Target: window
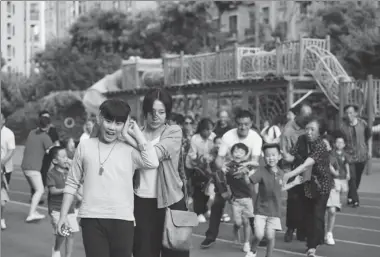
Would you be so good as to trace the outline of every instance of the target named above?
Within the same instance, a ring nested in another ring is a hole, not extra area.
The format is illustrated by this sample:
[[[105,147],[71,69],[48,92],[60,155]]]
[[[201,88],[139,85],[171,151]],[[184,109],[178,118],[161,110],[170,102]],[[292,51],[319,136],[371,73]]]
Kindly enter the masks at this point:
[[[38,12],[40,11],[39,8],[39,3],[31,3],[30,6],[30,20],[37,21],[35,20],[39,20],[40,13]]]
[[[7,23],[7,36],[10,37],[12,36],[12,24],[11,23]]]
[[[15,26],[13,24],[12,29],[12,35],[15,36]]]
[[[11,15],[12,13],[12,5],[11,1],[7,1],[7,11],[8,15]]]
[[[15,57],[15,47],[12,47],[12,56]]]
[[[30,41],[35,42],[39,42],[40,40],[39,27],[35,25],[31,25],[30,28]]]
[[[237,15],[233,15],[229,17],[229,31],[232,33],[236,33],[237,31]]]
[[[15,13],[15,5],[13,3],[12,7],[12,11],[14,15]]]
[[[269,7],[265,7],[262,9],[263,17],[263,23],[265,24],[269,24]]]
[[[7,56],[9,59],[12,55],[12,46],[11,45],[7,45]]]

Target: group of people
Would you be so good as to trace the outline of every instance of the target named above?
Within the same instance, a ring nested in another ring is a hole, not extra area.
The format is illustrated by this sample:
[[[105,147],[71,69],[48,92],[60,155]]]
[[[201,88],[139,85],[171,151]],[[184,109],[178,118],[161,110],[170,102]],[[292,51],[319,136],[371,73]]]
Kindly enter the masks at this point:
[[[371,157],[371,132],[364,120],[359,118],[357,106],[345,106],[346,117],[339,132],[328,133],[323,120],[314,116],[309,105],[303,104],[298,112],[290,110],[286,117],[276,119],[260,132],[253,127],[253,117],[249,110],[241,110],[236,114],[233,127],[226,111],[219,112],[216,124],[208,118],[201,119],[196,125],[193,116],[172,113],[173,97],[164,89],[153,89],[145,95],[142,108],[145,126],[140,126],[130,117],[131,109],[126,102],[116,99],[106,100],[99,108],[99,113],[94,129],[90,123],[79,144],[73,147],[63,146],[55,135],[48,113],[41,113],[39,127],[31,131],[26,142],[22,169],[28,181],[34,190],[26,222],[43,219],[44,215],[37,212],[37,207],[44,192],[44,175],[49,192],[48,199],[49,212],[56,237],[52,257],[59,257],[61,245],[66,241],[66,257],[71,256],[74,240],[73,235],[81,229],[86,256],[99,257],[170,257],[190,256],[189,250],[180,250],[163,245],[166,209],[186,211],[190,201],[200,223],[209,219],[209,227],[200,248],[209,248],[215,243],[221,222],[230,218],[224,213],[227,202],[231,206],[236,242],[241,243],[239,230],[242,226],[244,234],[243,249],[247,257],[256,257],[258,244],[264,239],[267,246],[267,256],[271,257],[274,248],[276,231],[281,230],[281,207],[283,192],[288,191],[285,241],[290,243],[296,230],[298,240],[307,241],[307,257],[316,256],[316,247],[324,243],[334,244],[333,231],[336,211],[341,208],[340,194],[348,188],[347,204],[359,208],[358,189],[366,161]],[[15,147],[10,141],[4,141],[7,148],[3,151],[3,133],[9,133],[4,126],[2,116],[2,166],[5,173]],[[325,234],[325,214],[328,210],[328,226]],[[42,173],[46,161],[47,171]]]

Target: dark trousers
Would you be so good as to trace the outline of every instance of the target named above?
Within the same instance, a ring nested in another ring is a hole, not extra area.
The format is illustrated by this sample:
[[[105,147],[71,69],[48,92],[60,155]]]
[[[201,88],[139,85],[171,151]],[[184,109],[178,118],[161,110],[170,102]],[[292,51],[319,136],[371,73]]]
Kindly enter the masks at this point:
[[[305,197],[303,201],[303,206],[305,213],[306,230],[307,244],[307,249],[315,248],[320,245],[324,242],[325,228],[325,217],[326,207],[329,195],[323,195],[312,199]]]
[[[5,173],[5,178],[8,185],[9,187],[10,183],[11,177],[12,172],[8,172],[10,173]]]
[[[134,222],[130,221],[111,219],[100,219],[82,218],[81,220],[82,234],[86,257],[131,257],[132,253],[134,233]]]
[[[303,201],[305,197],[304,189],[304,185],[298,185],[288,191],[287,203],[286,218],[286,225],[288,230],[297,230],[297,233],[298,237],[304,237],[306,232],[304,231],[306,230],[304,222],[302,222],[304,219],[304,212]]]
[[[206,237],[207,239],[216,240],[217,237],[219,232],[219,228],[224,209],[226,202],[219,193],[215,193],[215,198],[213,204],[211,208],[211,214],[209,222],[209,227],[207,231],[206,232]]]
[[[357,162],[359,163],[354,163],[350,165],[350,172],[349,189],[347,198],[352,199],[353,202],[359,202],[358,190],[361,180],[362,175],[366,165],[366,162]]]
[[[208,210],[207,203],[209,199],[209,196],[206,196],[202,189],[203,189],[202,186],[198,185],[194,185],[193,188],[193,204],[194,212],[198,215],[206,213]]]
[[[190,251],[177,251],[166,249],[162,245],[165,216],[165,208],[157,209],[157,199],[151,198],[141,198],[135,195],[134,209],[134,213],[136,221],[135,234],[133,246],[133,257],[190,257]],[[186,210],[185,202],[183,199],[169,207],[170,209],[177,210]]]

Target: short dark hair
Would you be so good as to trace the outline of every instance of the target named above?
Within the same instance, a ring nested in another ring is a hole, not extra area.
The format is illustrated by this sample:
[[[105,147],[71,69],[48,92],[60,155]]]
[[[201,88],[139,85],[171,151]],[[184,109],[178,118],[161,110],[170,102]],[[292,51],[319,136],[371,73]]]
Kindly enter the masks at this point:
[[[312,122],[314,122],[318,123],[319,127],[319,132],[321,137],[322,136],[328,131],[326,122],[324,121],[326,120],[318,116],[313,115],[308,117],[305,120],[305,128],[306,126],[306,125]]]
[[[39,127],[43,129],[48,127],[50,123],[51,123],[50,118],[49,118],[45,116],[41,116],[39,119]]]
[[[170,117],[170,121],[171,120],[175,122],[179,125],[183,125],[185,119],[184,116],[178,113],[171,113]]]
[[[249,149],[247,145],[243,143],[237,143],[233,145],[230,151],[232,155],[232,153],[236,150],[234,149],[240,149],[244,150],[247,155],[249,153]]]
[[[265,150],[273,148],[275,148],[280,152],[281,152],[280,145],[277,143],[265,143],[264,145],[263,143],[262,150],[264,153],[265,151]]]
[[[152,113],[153,109],[153,105],[156,100],[158,100],[162,102],[165,108],[166,114],[169,118],[172,110],[173,100],[171,95],[167,90],[160,88],[157,89],[154,89],[150,91],[144,96],[142,108],[143,114],[146,117],[148,113]]]
[[[347,110],[348,109],[352,107],[356,113],[357,112],[359,111],[359,107],[357,105],[351,104],[347,104],[349,105],[345,105],[343,109],[345,113]]]
[[[64,150],[66,149],[62,146],[55,146],[51,148],[49,152],[49,153],[51,160],[55,159],[60,151],[63,150]]]
[[[125,101],[118,99],[108,99],[101,104],[99,108],[100,112],[100,115],[104,117],[105,119],[118,122],[126,122],[130,113],[131,110],[129,105]]]
[[[50,118],[50,114],[47,110],[43,110],[39,112],[39,117],[45,116],[49,116]]]
[[[346,137],[344,133],[342,131],[338,130],[336,132],[335,130],[332,134],[332,136],[335,142],[336,142],[337,139],[343,139],[345,143],[346,141]]]
[[[253,122],[253,117],[252,113],[248,110],[241,109],[243,110],[239,110],[236,114],[235,119],[236,120],[244,118],[248,118],[252,120]]]
[[[198,124],[197,129],[195,133],[197,134],[206,129],[212,129],[214,124],[213,123],[211,119],[207,118],[204,118],[200,120]]]

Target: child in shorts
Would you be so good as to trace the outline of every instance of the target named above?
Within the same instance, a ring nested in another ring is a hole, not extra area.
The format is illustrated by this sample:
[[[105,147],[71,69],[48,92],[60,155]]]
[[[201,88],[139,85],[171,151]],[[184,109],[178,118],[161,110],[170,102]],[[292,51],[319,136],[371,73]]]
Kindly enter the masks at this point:
[[[5,206],[8,201],[9,201],[9,197],[7,192],[8,190],[8,186],[7,181],[5,177],[5,170],[3,169],[1,173],[2,178],[1,179],[1,193],[0,197],[1,201],[1,230],[5,230],[6,229],[6,225],[4,217]]]
[[[328,137],[323,138],[327,148],[330,152],[330,171],[334,179],[334,186],[331,190],[327,204],[327,232],[325,236],[325,243],[328,245],[335,245],[335,241],[333,235],[333,229],[335,224],[336,214],[337,211],[340,211],[341,205],[340,195],[348,191],[348,182],[350,178],[349,171],[348,157],[344,151],[345,146],[345,142],[344,135],[338,132],[333,140]],[[333,150],[331,146],[333,144],[334,148]]]
[[[238,172],[240,168],[247,166],[249,170],[253,168],[246,160],[249,153],[249,149],[244,143],[238,143],[233,145],[231,149],[231,156],[232,160],[226,164],[226,180],[232,194],[231,202],[234,225],[233,230],[236,242],[240,244],[240,239],[239,235],[240,228],[243,227],[244,235],[243,251],[247,253],[250,251],[250,245],[249,243],[251,231],[250,223],[250,219],[254,217],[254,210],[253,206],[252,193],[251,189],[243,177],[238,178],[233,175]]]
[[[265,237],[267,240],[267,244],[266,257],[271,257],[274,249],[276,231],[282,230],[280,216],[281,218],[281,212],[282,192],[302,183],[302,179],[301,176],[297,176],[293,181],[283,186],[283,179],[284,172],[278,167],[278,163],[281,158],[280,148],[279,144],[273,143],[275,144],[263,144],[263,150],[265,163],[265,167],[261,167],[252,175],[245,173],[244,178],[246,183],[259,184],[259,189],[255,205],[254,232],[254,237],[251,246],[251,251],[247,253],[246,257],[257,257],[257,248],[261,240]]]
[[[56,226],[59,220],[60,216],[61,207],[63,199],[63,193],[66,179],[68,171],[67,166],[68,159],[66,149],[60,146],[54,146],[50,151],[53,167],[47,174],[48,200],[48,210],[51,217],[53,228],[55,235],[55,241],[52,253],[52,257],[60,257],[61,255],[60,250],[63,243],[65,242],[65,257],[71,257],[73,250],[74,238],[74,234],[79,231],[79,225],[75,214],[74,213],[74,206],[71,206],[68,217],[68,222],[72,233],[69,236],[65,237],[58,235]]]

